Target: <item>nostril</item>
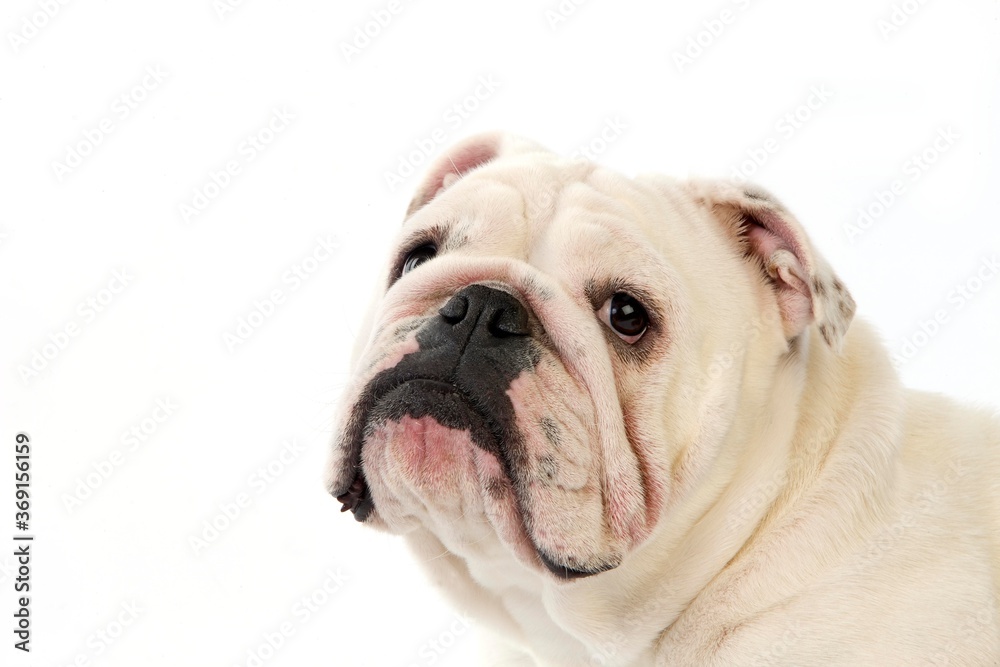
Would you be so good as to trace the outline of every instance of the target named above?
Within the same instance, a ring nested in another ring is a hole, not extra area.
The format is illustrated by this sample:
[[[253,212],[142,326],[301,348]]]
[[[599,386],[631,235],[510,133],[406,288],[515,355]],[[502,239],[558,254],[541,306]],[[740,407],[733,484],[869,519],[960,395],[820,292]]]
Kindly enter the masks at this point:
[[[455,324],[461,321],[465,317],[468,307],[468,302],[466,297],[462,295],[456,295],[447,302],[438,312],[449,324]]]
[[[499,308],[494,314],[489,323],[488,329],[491,334],[496,337],[519,336],[527,335],[529,332],[528,319],[527,314],[523,308]]]
[[[518,298],[508,292],[479,284],[473,284],[467,286],[453,296],[438,310],[449,335],[459,336],[463,346],[471,335],[483,342],[489,339],[503,339],[515,336],[531,336],[530,316],[528,311]]]

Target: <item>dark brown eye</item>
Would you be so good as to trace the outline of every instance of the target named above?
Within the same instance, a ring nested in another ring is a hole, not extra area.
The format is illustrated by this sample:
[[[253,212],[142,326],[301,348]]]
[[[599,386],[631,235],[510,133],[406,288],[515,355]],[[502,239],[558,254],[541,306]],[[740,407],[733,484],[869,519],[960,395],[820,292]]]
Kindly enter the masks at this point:
[[[436,254],[436,246],[433,244],[425,244],[414,249],[408,254],[404,262],[402,270],[403,275],[414,269],[421,264],[433,258]]]
[[[643,305],[627,293],[619,292],[610,297],[602,309],[602,315],[607,323],[625,342],[632,343],[638,341],[647,329],[649,322],[648,315]]]

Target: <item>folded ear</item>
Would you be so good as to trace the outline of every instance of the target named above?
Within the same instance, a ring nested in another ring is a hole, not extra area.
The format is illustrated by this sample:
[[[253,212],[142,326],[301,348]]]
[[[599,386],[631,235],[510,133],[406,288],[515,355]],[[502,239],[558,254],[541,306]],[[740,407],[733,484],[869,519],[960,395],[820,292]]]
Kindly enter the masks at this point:
[[[407,218],[428,203],[471,171],[497,159],[501,156],[530,151],[545,150],[540,146],[522,138],[499,132],[490,132],[471,136],[454,145],[432,163],[423,181],[409,205],[406,214]]]
[[[824,341],[838,353],[855,311],[854,300],[826,262],[814,249],[800,224],[782,204],[766,191],[756,186],[724,182],[696,181],[688,184],[697,201],[707,206],[748,259],[756,264],[775,292],[786,338],[791,339],[801,334],[810,324],[815,323]]]

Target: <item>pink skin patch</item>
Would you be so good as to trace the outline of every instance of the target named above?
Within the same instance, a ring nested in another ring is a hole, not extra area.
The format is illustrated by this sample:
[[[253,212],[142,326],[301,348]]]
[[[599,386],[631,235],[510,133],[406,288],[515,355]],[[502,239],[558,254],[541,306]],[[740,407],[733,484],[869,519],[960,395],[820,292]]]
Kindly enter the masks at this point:
[[[375,429],[365,443],[364,466],[375,504],[379,525],[399,534],[421,525],[431,530],[451,552],[473,561],[489,551],[498,542],[516,558],[530,567],[540,567],[534,547],[524,529],[514,490],[496,457],[472,443],[468,431],[444,427],[431,417],[416,418],[405,416],[397,421],[389,421]]]
[[[377,361],[368,372],[373,376],[384,370],[395,367],[407,354],[416,353],[419,349],[419,343],[417,342],[415,333],[411,333],[403,342],[398,345],[388,354]]]
[[[754,255],[758,256],[775,282],[780,309],[789,331],[795,333],[812,321],[814,315],[812,297],[808,282],[810,263],[808,255],[787,224],[777,215],[768,211],[757,213],[758,219],[753,220],[747,229],[746,236]]]
[[[414,418],[405,415],[399,422],[392,423],[387,426],[389,438],[393,444],[391,454],[394,458],[405,470],[407,475],[420,480],[421,484],[435,489],[441,486],[446,486],[452,481],[448,478],[468,460],[468,451],[469,439],[466,432],[444,427],[431,417]]]
[[[441,521],[454,523],[464,518],[466,513],[481,514],[482,510],[476,475],[472,460],[473,445],[467,431],[445,427],[429,416],[417,418],[405,416],[399,420],[388,421],[376,427],[365,441],[362,457],[364,471],[372,492],[376,511],[391,529],[399,530],[409,525],[414,518],[431,525]]]

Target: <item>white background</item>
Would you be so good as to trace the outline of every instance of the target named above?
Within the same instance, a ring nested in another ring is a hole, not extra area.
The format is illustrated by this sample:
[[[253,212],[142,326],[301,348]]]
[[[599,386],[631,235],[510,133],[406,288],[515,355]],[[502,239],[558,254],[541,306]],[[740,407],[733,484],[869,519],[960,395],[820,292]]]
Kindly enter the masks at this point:
[[[266,665],[469,665],[475,652],[473,636],[427,584],[400,542],[356,525],[322,489],[335,399],[343,386],[354,333],[418,175],[391,189],[386,178],[422,143],[438,154],[455,139],[486,129],[514,130],[566,154],[592,143],[599,160],[626,173],[648,171],[728,177],[747,160],[748,172],[795,212],[894,353],[912,348],[900,370],[906,384],[1000,406],[1000,280],[983,264],[1000,253],[997,184],[1000,10],[995,2],[905,2],[909,15],[888,0],[814,4],[781,0],[697,3],[610,2],[560,3],[435,1],[362,3],[264,2],[46,2],[6,0],[0,13],[0,272],[2,296],[2,460],[0,466],[0,664],[15,665],[253,665],[256,652]],[[21,430],[33,438],[32,572],[33,648],[30,659],[13,649],[13,438]],[[232,351],[225,339],[275,289],[285,299]],[[196,553],[191,541],[243,492],[251,504]],[[181,213],[232,159],[241,170],[194,216]],[[898,178],[903,192],[858,235],[849,226]],[[269,484],[255,477],[293,438],[301,450]],[[339,250],[325,261],[305,262],[329,234],[339,239]],[[287,622],[293,633],[272,656],[264,640]],[[935,161],[914,180],[911,158],[930,148]],[[295,116],[279,133],[264,133],[275,109]],[[98,638],[120,618],[131,622],[110,645]],[[158,399],[178,406],[160,424],[152,421]],[[958,138],[934,155],[934,137],[948,130]],[[305,264],[315,269],[299,286],[286,273]],[[608,123],[624,127],[603,147],[597,140]],[[145,427],[149,433],[133,449],[122,434]],[[103,291],[122,269],[130,276],[117,293]],[[307,614],[296,606],[304,595],[324,601]],[[249,159],[248,135],[268,142]],[[100,313],[89,311],[87,299],[105,299]],[[959,287],[978,288],[970,300],[956,296]],[[121,605],[139,608],[133,621]],[[430,139],[439,127],[448,141]]]

